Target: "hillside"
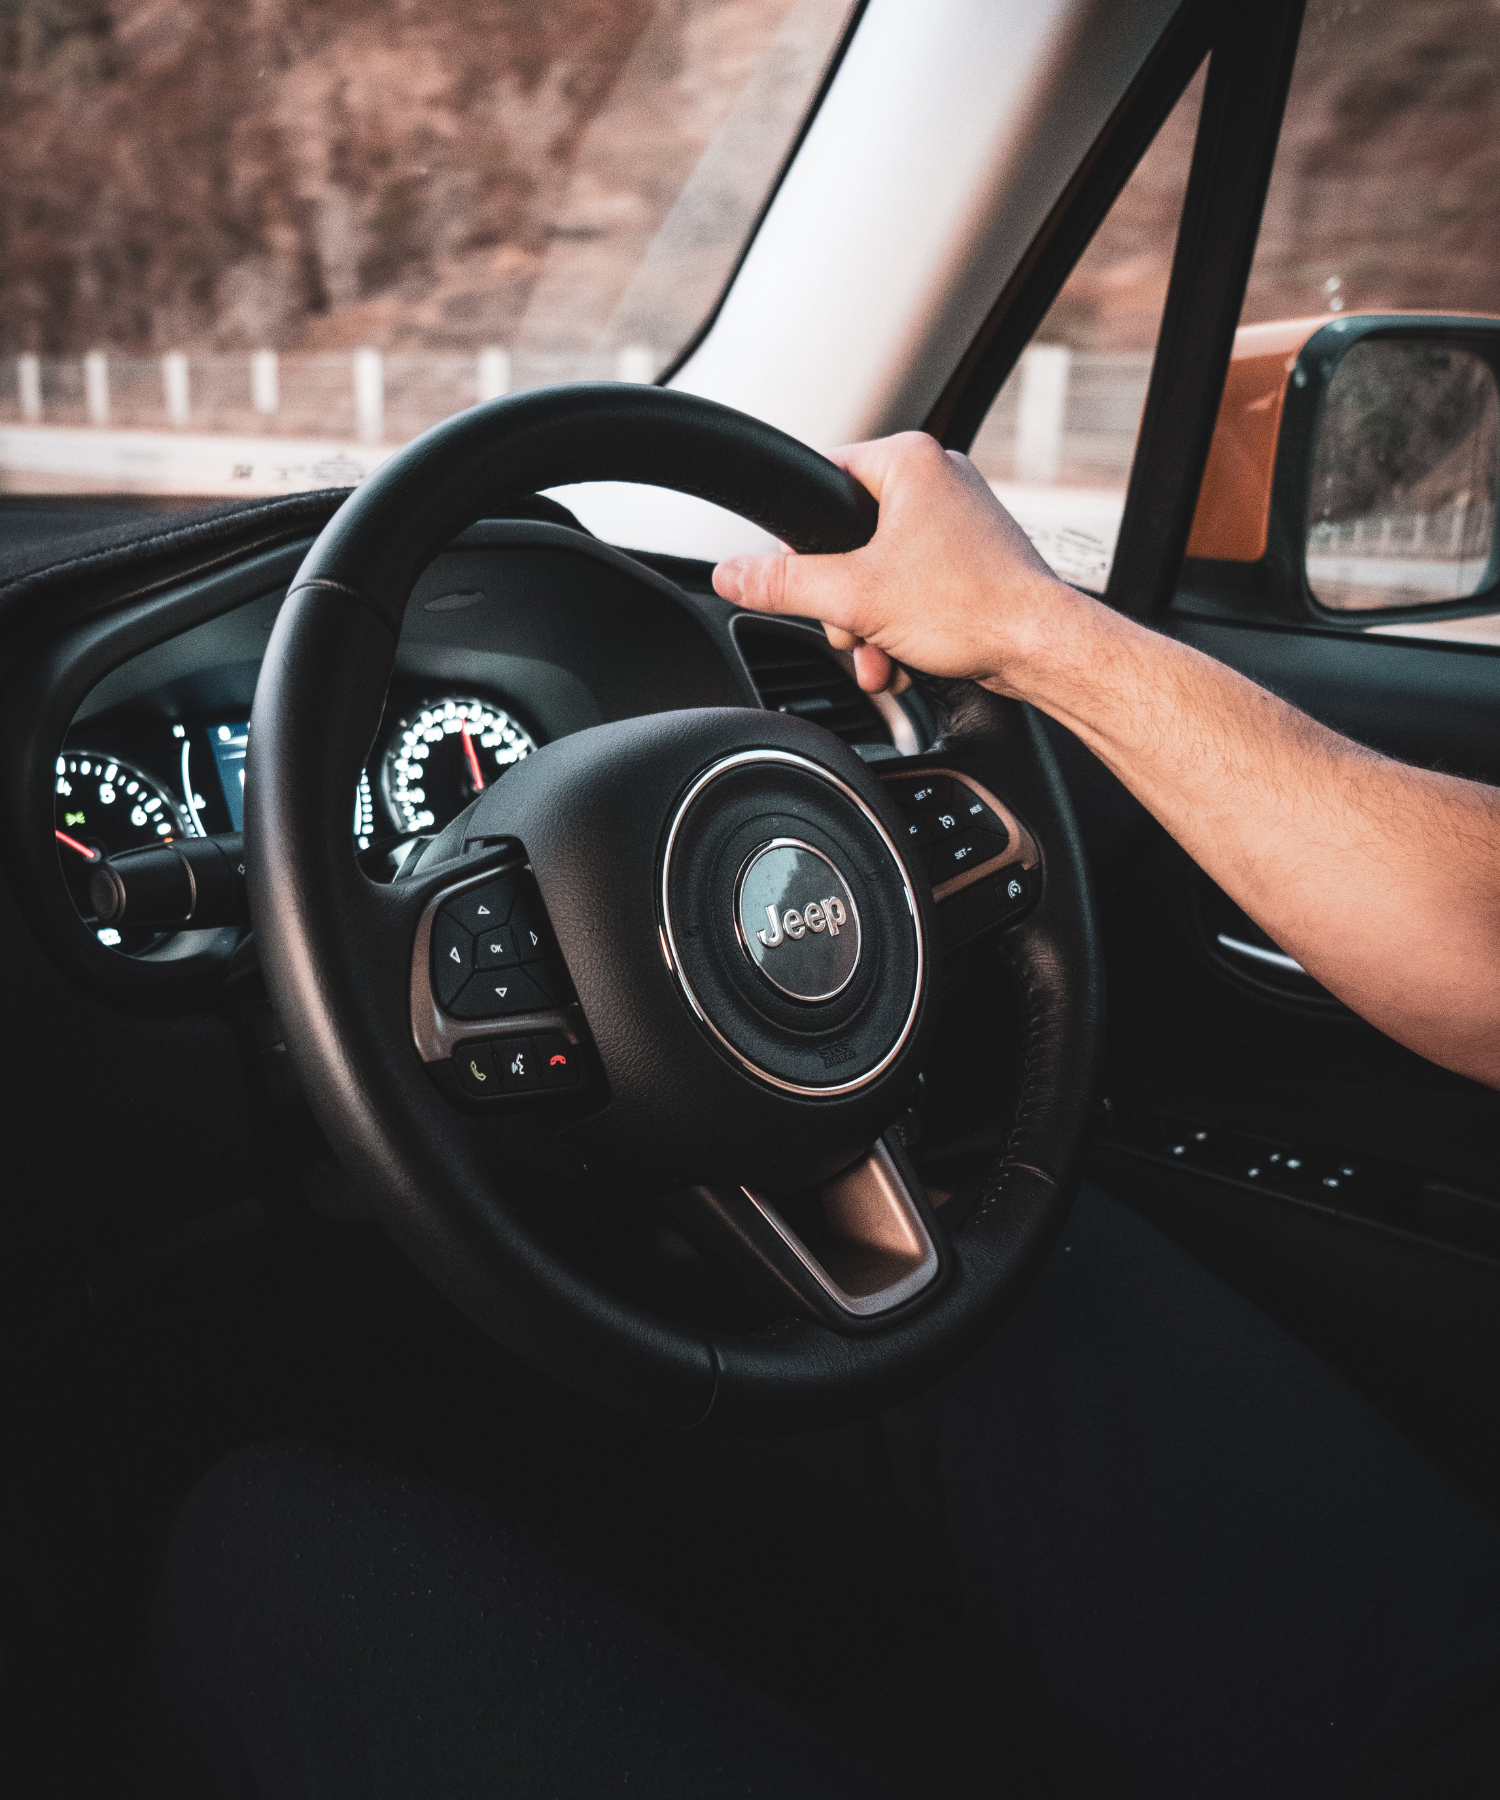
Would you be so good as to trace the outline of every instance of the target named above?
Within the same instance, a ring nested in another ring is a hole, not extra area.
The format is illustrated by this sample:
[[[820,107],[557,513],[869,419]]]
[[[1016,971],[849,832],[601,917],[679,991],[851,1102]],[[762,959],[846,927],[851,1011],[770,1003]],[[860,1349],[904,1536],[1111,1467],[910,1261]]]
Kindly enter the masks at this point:
[[[1310,0],[1243,317],[1257,321],[1349,309],[1500,311],[1500,9],[1490,0]],[[1154,340],[1191,153],[1200,81],[1178,107],[1060,298],[1042,335],[1085,351],[1146,351]]]
[[[101,344],[120,351],[379,348],[438,350],[517,340],[543,267],[587,313],[624,284],[743,87],[789,27],[777,87],[799,106],[843,17],[838,0],[436,0],[0,0],[0,350],[68,356]],[[784,105],[772,104],[763,124],[773,171],[785,139]],[[748,146],[752,210],[767,177],[765,143]],[[729,205],[727,223],[736,244],[746,222]]]
[[[369,343],[389,351],[462,352],[501,342],[540,359],[637,343],[668,356],[710,302],[842,22],[841,0],[251,0],[0,0],[0,350],[69,358],[98,345],[120,354],[343,350]],[[1327,306],[1494,308],[1500,255],[1500,10],[1489,0],[1312,0],[1247,308],[1250,319],[1311,313]],[[1083,351],[1148,350],[1164,290],[1196,107],[1181,106],[1054,310],[1044,335]],[[691,206],[676,203],[696,168]]]

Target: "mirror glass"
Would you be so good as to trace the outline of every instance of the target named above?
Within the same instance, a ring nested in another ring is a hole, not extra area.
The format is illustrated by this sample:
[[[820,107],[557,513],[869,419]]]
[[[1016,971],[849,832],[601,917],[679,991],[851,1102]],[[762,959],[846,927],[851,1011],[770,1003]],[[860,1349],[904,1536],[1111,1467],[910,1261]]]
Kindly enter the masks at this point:
[[[1308,583],[1321,605],[1340,610],[1404,607],[1467,598],[1485,585],[1493,546],[1500,442],[1500,398],[1492,369],[1474,353],[1429,339],[1370,339],[1355,345],[1339,364],[1326,394],[1314,457],[1306,554]]]

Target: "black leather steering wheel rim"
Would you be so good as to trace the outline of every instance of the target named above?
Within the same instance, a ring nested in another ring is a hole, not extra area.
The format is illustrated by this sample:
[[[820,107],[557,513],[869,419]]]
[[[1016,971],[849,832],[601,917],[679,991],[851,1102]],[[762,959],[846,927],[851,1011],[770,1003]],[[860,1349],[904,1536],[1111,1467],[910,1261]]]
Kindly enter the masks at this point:
[[[1004,791],[1044,849],[1039,903],[999,941],[1015,997],[1023,1070],[1016,1113],[979,1205],[950,1241],[946,1284],[884,1328],[849,1337],[808,1318],[784,1318],[757,1336],[709,1334],[659,1320],[571,1269],[497,1193],[478,1132],[435,1089],[412,1051],[404,982],[380,971],[410,963],[410,914],[399,894],[366,880],[353,861],[346,801],[376,731],[405,606],[420,572],[453,537],[504,495],[597,478],[645,482],[698,495],[752,519],[801,552],[849,550],[869,540],[877,514],[872,498],[832,463],[774,429],[701,399],[652,388],[583,385],[516,396],[459,414],[400,451],[351,497],[314,544],[286,599],[266,653],[252,715],[244,830],[252,914],[270,994],[305,1091],[333,1147],[396,1241],[445,1294],[493,1336],[558,1379],[621,1409],[668,1424],[784,1429],[870,1412],[923,1387],[986,1338],[1024,1290],[1061,1227],[1073,1194],[1100,1053],[1102,984],[1087,870],[1065,789],[1035,714],[966,684],[933,684],[949,724],[941,752],[1003,774]]]

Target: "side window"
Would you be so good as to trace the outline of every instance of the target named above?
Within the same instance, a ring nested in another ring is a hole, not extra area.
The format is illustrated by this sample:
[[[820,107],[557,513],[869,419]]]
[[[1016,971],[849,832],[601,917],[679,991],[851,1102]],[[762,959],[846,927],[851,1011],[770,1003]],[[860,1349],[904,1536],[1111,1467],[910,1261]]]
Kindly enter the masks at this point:
[[[1500,14],[1487,5],[1412,6],[1408,0],[1309,0],[1242,317],[1245,324],[1318,316],[1404,312],[1495,313],[1497,304],[1494,220],[1497,165],[1500,160]]]
[[[1061,576],[1079,586],[1102,593],[1108,579],[1163,309],[1192,154],[1204,76],[1201,70],[1178,102],[1079,261],[979,428],[969,454],[1044,557]]]
[[[1434,8],[1389,0],[1309,0],[1231,366],[1189,545],[1189,589],[1223,609],[1368,629],[1368,615],[1439,605],[1495,606],[1500,590],[1495,523],[1500,471],[1500,292],[1496,279],[1494,213],[1500,142],[1500,13],[1476,0]]]

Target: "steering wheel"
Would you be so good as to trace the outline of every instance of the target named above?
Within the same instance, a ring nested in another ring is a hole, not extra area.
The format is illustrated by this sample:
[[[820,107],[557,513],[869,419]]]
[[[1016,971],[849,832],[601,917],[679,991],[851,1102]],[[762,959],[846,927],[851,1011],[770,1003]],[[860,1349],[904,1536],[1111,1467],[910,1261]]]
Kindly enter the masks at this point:
[[[940,684],[945,733],[932,758],[1032,846],[1033,906],[993,938],[1012,1000],[991,1028],[1017,1042],[1019,1083],[992,1098],[1004,1143],[971,1213],[952,1231],[929,1204],[890,1129],[910,1100],[936,1027],[934,905],[887,787],[837,736],[801,718],[745,707],[673,711],[598,726],[551,743],[515,766],[430,844],[402,880],[378,885],[353,860],[347,801],[378,727],[405,606],[424,567],[500,497],[596,478],[649,483],[697,495],[748,517],[802,553],[852,550],[873,534],[876,503],[838,467],[777,430],[708,401],[652,387],[579,385],[517,395],[460,413],[395,454],[348,499],[308,552],[272,631],[253,705],[244,820],[251,913],[269,991],[305,1092],[338,1157],[400,1247],[465,1314],[533,1366],[613,1406],[663,1424],[786,1430],[866,1414],[926,1386],[989,1335],[1037,1271],[1070,1206],[1100,1054],[1102,982],[1086,867],[1066,792],[1035,715],[967,683]],[[737,1334],[658,1316],[585,1273],[547,1231],[547,1194],[638,1196],[757,1291],[766,1323]]]

